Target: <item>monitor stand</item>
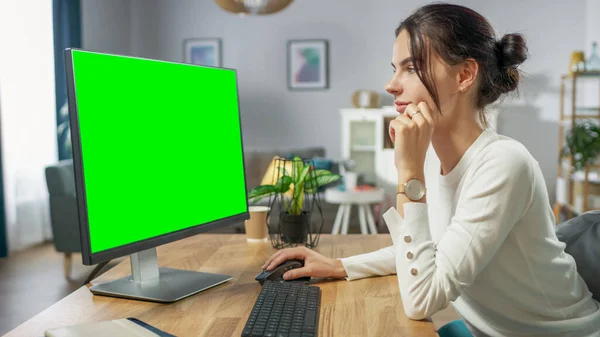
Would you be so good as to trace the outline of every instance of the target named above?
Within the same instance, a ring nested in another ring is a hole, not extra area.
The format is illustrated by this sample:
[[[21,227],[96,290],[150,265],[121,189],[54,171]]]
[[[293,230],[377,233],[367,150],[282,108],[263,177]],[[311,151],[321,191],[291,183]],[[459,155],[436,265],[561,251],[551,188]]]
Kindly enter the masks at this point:
[[[158,267],[156,247],[130,255],[132,274],[116,280],[92,286],[90,290],[93,294],[156,302],[168,303],[176,301],[231,280],[232,276],[226,275]]]

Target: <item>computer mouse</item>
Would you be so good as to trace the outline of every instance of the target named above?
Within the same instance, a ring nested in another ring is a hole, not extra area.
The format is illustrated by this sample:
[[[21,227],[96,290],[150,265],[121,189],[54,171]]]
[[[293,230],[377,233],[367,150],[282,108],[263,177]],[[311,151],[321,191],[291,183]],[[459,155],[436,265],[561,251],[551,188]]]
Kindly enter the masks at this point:
[[[289,270],[302,267],[304,264],[302,260],[292,259],[294,260],[288,260],[282,263],[271,270],[265,270],[258,274],[255,278],[261,285],[264,284],[265,280],[278,281],[285,281],[282,276]],[[289,282],[309,282],[311,278],[309,277],[303,277],[292,280],[287,281]]]

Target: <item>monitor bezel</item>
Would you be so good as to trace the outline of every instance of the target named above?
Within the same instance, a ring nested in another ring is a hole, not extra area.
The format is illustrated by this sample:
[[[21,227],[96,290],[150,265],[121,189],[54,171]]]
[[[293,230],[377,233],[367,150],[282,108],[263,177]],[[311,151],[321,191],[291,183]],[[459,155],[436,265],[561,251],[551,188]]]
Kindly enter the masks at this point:
[[[182,64],[199,67],[218,68],[235,72],[238,116],[240,127],[240,137],[242,153],[244,155],[244,149],[239,97],[239,81],[236,69],[221,67],[216,67],[187,63],[137,57],[108,53],[97,52],[76,48],[66,48],[64,52],[68,102],[71,133],[72,152],[75,181],[82,252],[82,261],[84,265],[93,265],[142,251],[216,229],[234,225],[249,219],[249,201],[246,197],[246,212],[238,214],[201,225],[200,224],[174,232],[157,236],[140,241],[98,252],[92,254],[88,217],[84,177],[84,169],[80,139],[79,129],[78,112],[73,64],[73,51],[79,51],[98,54],[148,60],[167,63]],[[244,157],[242,163],[245,195],[248,196],[246,170]]]

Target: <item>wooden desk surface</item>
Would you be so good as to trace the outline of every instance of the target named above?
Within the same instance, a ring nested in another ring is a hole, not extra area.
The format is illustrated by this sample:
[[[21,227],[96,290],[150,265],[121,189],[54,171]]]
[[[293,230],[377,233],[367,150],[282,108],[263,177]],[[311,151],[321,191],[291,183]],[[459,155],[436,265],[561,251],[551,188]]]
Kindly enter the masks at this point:
[[[36,316],[9,332],[5,337],[43,337],[45,329],[81,323],[130,317],[135,317],[179,337],[196,336],[240,336],[246,321],[261,287],[254,279],[264,262],[275,250],[269,243],[247,243],[244,235],[214,234],[201,234],[184,240],[158,247],[158,261],[160,266],[233,275],[232,280],[172,304],[163,304],[92,295],[87,286],[79,289]],[[407,318],[403,311],[396,275],[351,281],[339,280],[316,283],[322,290],[319,336],[437,336],[432,323],[428,321],[413,321]],[[315,250],[329,257],[343,257],[372,251],[392,244],[389,235],[322,235],[319,244]],[[122,277],[130,274],[130,263],[128,258],[92,282],[96,284]]]

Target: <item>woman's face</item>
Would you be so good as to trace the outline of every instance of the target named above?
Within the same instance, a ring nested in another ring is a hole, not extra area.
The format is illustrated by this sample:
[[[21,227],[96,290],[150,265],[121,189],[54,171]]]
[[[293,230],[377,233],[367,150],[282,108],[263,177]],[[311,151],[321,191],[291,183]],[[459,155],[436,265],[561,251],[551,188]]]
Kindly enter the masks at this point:
[[[439,115],[440,111],[438,110],[432,97],[425,86],[421,81],[416,73],[411,56],[410,51],[409,34],[405,31],[401,31],[396,40],[393,47],[392,64],[394,73],[386,88],[387,92],[394,96],[394,106],[399,113],[404,114],[407,104],[412,103],[416,105],[423,101],[427,103],[434,114],[438,114],[438,119],[436,125],[436,129],[442,128],[446,125],[450,124],[456,103],[458,88],[458,76],[453,68],[449,66],[436,54],[432,52],[431,59],[431,69],[428,70],[434,81],[440,104],[442,115]]]

